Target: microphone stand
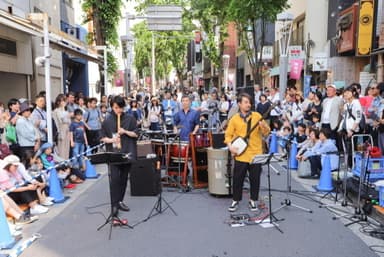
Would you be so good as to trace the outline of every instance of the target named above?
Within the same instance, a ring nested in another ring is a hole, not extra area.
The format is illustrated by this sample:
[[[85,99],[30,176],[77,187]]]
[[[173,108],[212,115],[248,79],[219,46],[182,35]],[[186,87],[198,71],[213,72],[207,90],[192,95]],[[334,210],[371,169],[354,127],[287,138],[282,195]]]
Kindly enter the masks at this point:
[[[282,203],[281,201],[281,206],[274,211],[274,212],[278,212],[279,211],[285,207],[294,207],[303,211],[311,213],[313,212],[312,210],[295,204],[292,204],[290,197],[289,199],[289,194],[292,193],[291,183],[292,179],[290,165],[290,148],[292,143],[297,143],[292,141],[291,139],[283,139],[286,141],[287,159],[287,169],[286,167],[287,175],[287,184],[286,197]]]

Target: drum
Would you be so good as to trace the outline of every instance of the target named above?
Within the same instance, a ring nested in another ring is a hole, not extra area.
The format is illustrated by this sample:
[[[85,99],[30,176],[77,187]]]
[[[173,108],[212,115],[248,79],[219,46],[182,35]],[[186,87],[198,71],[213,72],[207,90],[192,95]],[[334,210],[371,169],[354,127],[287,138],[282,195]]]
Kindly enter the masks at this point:
[[[194,139],[195,147],[209,147],[210,145],[209,138],[207,133],[202,133],[200,134],[196,134],[194,135]]]
[[[181,143],[176,142],[178,143],[173,142],[175,143],[170,144],[170,157],[173,159],[177,159],[181,158],[182,159],[187,157],[187,151],[189,147],[189,143],[184,141],[179,142]]]

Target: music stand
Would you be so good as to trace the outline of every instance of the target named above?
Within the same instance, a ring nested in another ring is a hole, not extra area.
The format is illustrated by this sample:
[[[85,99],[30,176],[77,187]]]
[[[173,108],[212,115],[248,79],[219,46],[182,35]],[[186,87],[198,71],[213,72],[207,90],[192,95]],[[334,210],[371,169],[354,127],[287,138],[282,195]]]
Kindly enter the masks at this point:
[[[120,165],[132,163],[133,161],[130,156],[130,153],[104,152],[106,153],[98,153],[88,156],[92,164],[101,164],[106,163],[108,166],[109,189],[110,195],[110,213],[103,224],[98,227],[97,230],[98,232],[102,228],[109,223],[110,224],[109,237],[109,241],[111,238],[112,228],[114,225],[114,221],[117,220],[119,226],[129,227],[127,228],[133,229],[133,227],[127,224],[124,224],[114,209],[112,198],[111,189],[111,165]]]
[[[270,162],[274,154],[275,153],[270,153],[268,156],[262,155],[255,156],[252,161],[252,164],[261,164],[262,166],[267,165],[268,190],[269,206],[269,215],[265,216],[260,222],[261,224],[268,216],[269,218],[269,223],[274,227],[280,232],[283,233],[283,231],[281,230],[276,222],[285,220],[283,219],[279,219],[273,214],[272,207],[272,199],[271,188],[270,169]]]

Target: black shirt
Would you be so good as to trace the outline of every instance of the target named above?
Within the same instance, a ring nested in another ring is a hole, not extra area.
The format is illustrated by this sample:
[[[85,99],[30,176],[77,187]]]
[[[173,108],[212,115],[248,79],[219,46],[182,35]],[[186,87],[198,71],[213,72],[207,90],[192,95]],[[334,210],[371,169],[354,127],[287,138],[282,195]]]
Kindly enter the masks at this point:
[[[125,135],[121,135],[121,150],[114,149],[112,144],[106,144],[106,150],[109,152],[114,152],[131,153],[131,159],[137,159],[137,138],[127,137],[129,136]],[[107,137],[112,139],[113,134],[117,132],[117,115],[112,111],[106,118],[102,124],[101,133],[101,138]],[[120,125],[123,129],[137,133],[138,133],[137,128],[137,123],[136,119],[131,115],[124,112],[121,116]]]

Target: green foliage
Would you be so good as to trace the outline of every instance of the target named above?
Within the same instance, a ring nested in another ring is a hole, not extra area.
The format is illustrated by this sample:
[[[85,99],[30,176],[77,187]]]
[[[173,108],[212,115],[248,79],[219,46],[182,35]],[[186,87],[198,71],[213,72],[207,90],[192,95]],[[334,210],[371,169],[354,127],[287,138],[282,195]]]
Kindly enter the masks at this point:
[[[123,0],[83,0],[82,8],[85,14],[84,23],[92,20],[94,25],[95,32],[91,33],[87,38],[90,42],[95,41],[97,45],[106,45],[111,48],[111,47],[115,47],[115,48],[119,46],[119,37],[117,29],[119,22],[121,18],[121,8],[123,4]],[[115,74],[118,66],[116,60],[112,55],[108,54],[108,73],[111,75]]]
[[[189,1],[177,0],[145,0],[140,2],[136,10],[139,13],[143,15],[146,8],[150,5],[157,5],[172,4],[181,5],[183,9],[182,20],[182,31],[155,31],[155,67],[157,79],[167,77],[173,68],[176,72],[179,78],[182,79],[187,51],[187,46],[189,42],[193,37],[192,31],[194,27],[187,12]],[[134,64],[141,77],[143,73],[150,74],[151,70],[151,58],[152,32],[148,30],[146,22],[142,22],[135,25],[132,30],[133,30],[135,39],[135,57]]]
[[[217,67],[221,67],[221,57],[224,51],[223,46],[224,41],[227,37],[227,25],[229,21],[228,16],[228,7],[230,3],[230,0],[192,0],[191,3],[192,12],[192,17],[200,22],[202,30],[203,30],[206,36],[203,42],[203,50],[204,56],[208,57]],[[218,39],[216,39],[216,32],[218,29]]]
[[[228,8],[228,18],[236,23],[240,44],[239,50],[243,50],[246,54],[252,70],[253,77],[257,82],[261,82],[262,75],[261,77],[262,56],[256,53],[264,47],[265,27],[266,22],[274,22],[278,13],[289,7],[287,0],[232,0]],[[255,31],[260,31],[261,35],[257,35]],[[258,25],[260,29],[255,29]]]

